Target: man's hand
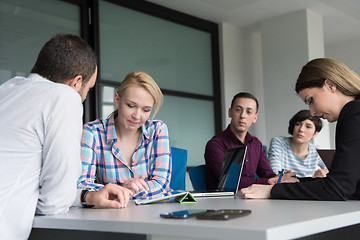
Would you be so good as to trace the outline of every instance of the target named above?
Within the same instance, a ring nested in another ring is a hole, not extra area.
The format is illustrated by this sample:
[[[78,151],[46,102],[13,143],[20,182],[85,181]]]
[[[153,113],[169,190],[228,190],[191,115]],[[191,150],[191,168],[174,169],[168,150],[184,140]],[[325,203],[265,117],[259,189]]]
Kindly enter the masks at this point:
[[[128,179],[128,180],[124,182],[122,186],[132,191],[133,194],[135,194],[139,192],[144,190],[144,188],[147,192],[149,189],[148,184],[144,181],[145,177],[145,176],[140,177],[142,178],[134,178]]]
[[[115,184],[109,183],[99,190],[98,191],[88,192],[85,199],[87,204],[90,205],[94,205],[98,207],[124,208],[126,207],[129,201],[133,195],[132,191],[128,189]]]

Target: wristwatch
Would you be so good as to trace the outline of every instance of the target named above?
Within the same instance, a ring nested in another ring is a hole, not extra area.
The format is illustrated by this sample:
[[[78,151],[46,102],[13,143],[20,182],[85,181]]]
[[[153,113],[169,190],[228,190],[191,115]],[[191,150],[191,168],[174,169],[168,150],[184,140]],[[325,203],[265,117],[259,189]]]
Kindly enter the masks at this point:
[[[88,205],[86,202],[86,196],[90,191],[87,189],[83,190],[82,189],[81,195],[81,199],[80,197],[81,203],[81,205],[86,208],[90,208],[95,206],[93,205]]]

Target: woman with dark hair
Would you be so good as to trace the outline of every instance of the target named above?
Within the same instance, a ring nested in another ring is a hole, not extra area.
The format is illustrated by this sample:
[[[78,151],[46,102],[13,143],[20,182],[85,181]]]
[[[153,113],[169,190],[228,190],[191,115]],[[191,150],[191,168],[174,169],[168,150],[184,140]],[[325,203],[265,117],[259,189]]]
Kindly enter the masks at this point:
[[[360,92],[360,77],[343,63],[327,58],[319,58],[309,62],[303,67],[296,83],[296,91],[306,105],[307,104],[312,115],[326,119],[330,122],[337,121],[336,132],[335,136],[336,150],[329,172],[325,178],[287,178],[294,183],[284,183],[272,185],[254,185],[240,190],[244,198],[266,198],[289,199],[326,200],[337,200],[360,199]]]
[[[270,146],[268,153],[268,159],[274,172],[278,172],[284,169],[294,171],[297,177],[325,177],[328,171],[324,163],[316,151],[316,146],[310,142],[320,131],[322,127],[322,121],[317,117],[311,115],[309,110],[301,110],[292,117],[289,122],[288,133],[293,136],[289,137],[275,137],[271,139]]]

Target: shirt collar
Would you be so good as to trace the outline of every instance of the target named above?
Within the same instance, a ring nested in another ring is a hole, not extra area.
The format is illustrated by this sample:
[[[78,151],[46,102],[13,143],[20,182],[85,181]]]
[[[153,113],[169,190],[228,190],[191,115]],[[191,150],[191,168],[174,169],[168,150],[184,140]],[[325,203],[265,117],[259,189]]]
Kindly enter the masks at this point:
[[[110,114],[110,115],[105,121],[104,125],[105,127],[106,141],[109,142],[113,141],[117,139],[115,126],[115,122],[114,120],[117,115],[116,111]]]
[[[148,120],[145,122],[146,123],[142,125],[142,136],[148,140],[150,139],[149,125],[149,121],[150,121],[152,120]]]
[[[117,138],[115,124],[115,118],[116,118],[118,114],[117,111],[114,111],[105,121],[105,125],[104,123],[105,128],[106,140],[108,142],[115,141]],[[147,120],[141,127],[142,131],[142,139],[147,138],[145,139],[150,139],[150,135],[148,127],[149,125],[149,121],[151,120]]]
[[[225,131],[226,136],[233,141],[237,141],[241,142],[232,131],[230,127],[230,123]],[[246,145],[250,142],[253,141],[253,137],[254,138],[248,131],[245,137],[245,142],[242,144]]]
[[[27,78],[28,79],[32,81],[45,82],[50,82],[54,84],[61,84],[61,86],[64,86],[73,90],[73,91],[77,91],[75,89],[64,83],[61,83],[55,82],[43,77],[40,75],[36,73],[30,73]],[[81,97],[79,93],[78,95],[81,101]]]

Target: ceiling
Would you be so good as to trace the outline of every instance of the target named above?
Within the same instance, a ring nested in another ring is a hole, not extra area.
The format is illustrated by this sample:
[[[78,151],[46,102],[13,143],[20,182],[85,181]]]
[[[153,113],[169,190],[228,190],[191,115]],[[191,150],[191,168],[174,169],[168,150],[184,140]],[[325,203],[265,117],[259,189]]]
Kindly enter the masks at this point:
[[[324,34],[325,44],[334,44],[345,41],[354,41],[358,40],[360,45],[360,0],[148,0],[148,1],[182,12],[204,19],[218,23],[224,22],[244,28],[251,27],[264,20],[279,16],[304,9],[309,9],[315,11],[323,16]]]

